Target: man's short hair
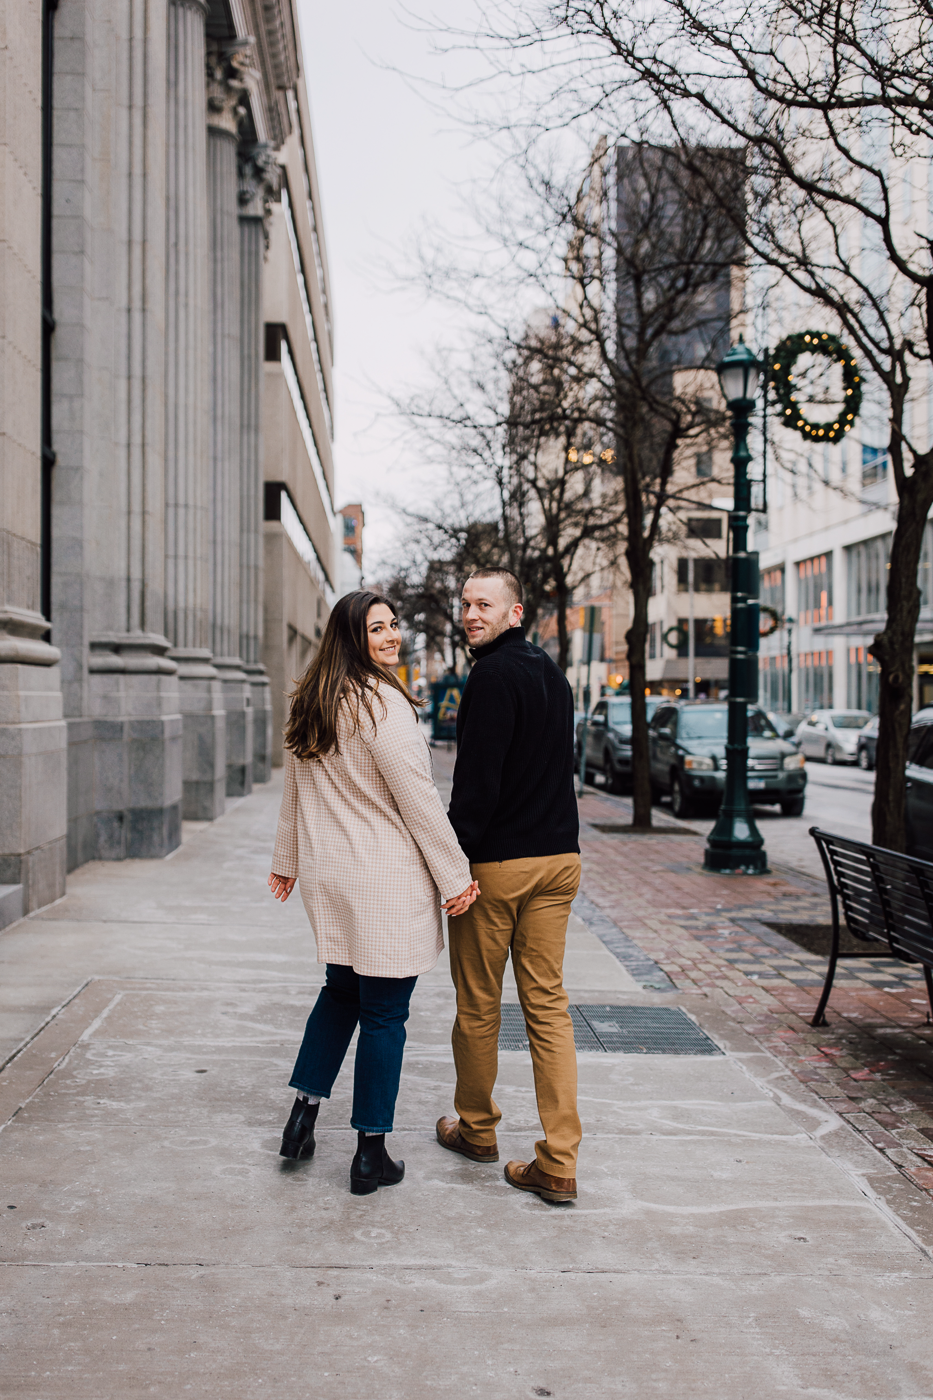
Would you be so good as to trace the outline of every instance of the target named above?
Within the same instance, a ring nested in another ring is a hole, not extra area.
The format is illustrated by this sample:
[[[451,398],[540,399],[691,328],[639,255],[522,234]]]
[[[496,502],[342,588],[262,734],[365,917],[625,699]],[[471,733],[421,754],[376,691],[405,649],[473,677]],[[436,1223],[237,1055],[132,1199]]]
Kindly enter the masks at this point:
[[[486,568],[474,570],[469,576],[467,580],[474,579],[497,578],[502,580],[511,601],[511,606],[523,604],[523,590],[519,578],[510,570],[503,568]]]

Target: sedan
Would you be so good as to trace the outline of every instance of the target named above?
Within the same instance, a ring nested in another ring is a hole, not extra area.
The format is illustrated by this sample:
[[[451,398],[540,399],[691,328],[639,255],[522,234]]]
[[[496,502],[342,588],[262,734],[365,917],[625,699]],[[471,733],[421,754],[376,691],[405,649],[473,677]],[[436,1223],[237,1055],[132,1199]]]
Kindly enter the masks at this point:
[[[879,730],[879,717],[875,715],[858,735],[857,746],[857,762],[859,767],[867,772],[875,768],[877,742]]]
[[[872,717],[867,710],[816,710],[798,728],[796,736],[801,750],[806,757],[820,759],[829,764],[840,762],[856,763],[858,735]]]
[[[632,766],[631,737],[632,733],[631,700],[628,696],[603,698],[596,704],[588,722],[581,717],[575,726],[575,767],[578,772],[585,733],[586,743],[586,781],[592,781],[594,772],[602,772],[609,791],[620,792],[631,786]],[[647,715],[649,722],[661,702],[661,696],[647,696],[646,701]]]

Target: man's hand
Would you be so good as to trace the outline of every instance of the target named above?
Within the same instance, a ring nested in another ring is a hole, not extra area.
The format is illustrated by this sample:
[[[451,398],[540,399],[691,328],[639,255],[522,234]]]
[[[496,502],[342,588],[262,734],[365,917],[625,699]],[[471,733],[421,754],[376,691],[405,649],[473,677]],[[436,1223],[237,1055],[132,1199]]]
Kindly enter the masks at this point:
[[[288,898],[296,883],[296,877],[285,877],[272,872],[268,879],[268,885],[276,899],[280,899],[284,903]]]
[[[452,898],[442,905],[450,918],[462,914],[473,903],[480,893],[478,882],[474,880],[461,895]]]

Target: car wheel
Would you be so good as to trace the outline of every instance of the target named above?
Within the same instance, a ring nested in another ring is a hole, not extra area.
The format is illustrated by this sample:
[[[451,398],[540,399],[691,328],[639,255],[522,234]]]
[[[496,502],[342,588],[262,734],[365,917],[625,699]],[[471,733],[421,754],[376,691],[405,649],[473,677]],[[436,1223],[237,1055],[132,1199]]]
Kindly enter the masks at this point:
[[[693,805],[684,788],[682,780],[679,774],[675,773],[672,778],[671,795],[671,803],[672,811],[675,817],[685,819],[690,817],[693,812]]]
[[[616,766],[611,754],[607,752],[605,756],[604,769],[606,777],[606,784],[607,790],[613,793],[618,794],[623,791],[623,778]]]
[[[864,771],[870,771],[872,767],[871,761],[867,747],[861,747],[858,753],[858,767]]]
[[[836,756],[834,747],[831,745],[827,745],[825,752],[825,762],[830,765],[836,764]]]
[[[790,817],[797,817],[802,815],[804,811],[805,797],[802,795],[780,801],[781,811],[783,816]]]

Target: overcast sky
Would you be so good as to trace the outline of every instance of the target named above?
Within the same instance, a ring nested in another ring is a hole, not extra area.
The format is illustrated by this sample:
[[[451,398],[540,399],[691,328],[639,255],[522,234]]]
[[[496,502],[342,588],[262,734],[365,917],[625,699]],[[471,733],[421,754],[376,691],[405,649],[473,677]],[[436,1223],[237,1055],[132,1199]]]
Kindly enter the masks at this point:
[[[336,378],[336,435],[337,505],[360,499],[366,508],[366,560],[372,568],[391,543],[396,521],[380,498],[410,496],[416,491],[417,463],[406,460],[381,395],[425,379],[423,360],[437,341],[456,339],[449,312],[428,304],[413,290],[400,290],[386,270],[386,263],[402,269],[428,223],[454,236],[463,224],[462,197],[493,164],[493,152],[475,143],[451,118],[440,113],[393,68],[433,81],[460,80],[479,67],[475,59],[440,59],[432,54],[430,37],[416,31],[393,0],[354,0],[354,4],[299,0],[304,55],[334,306]],[[471,0],[430,0],[432,12],[461,25],[469,20]]]

